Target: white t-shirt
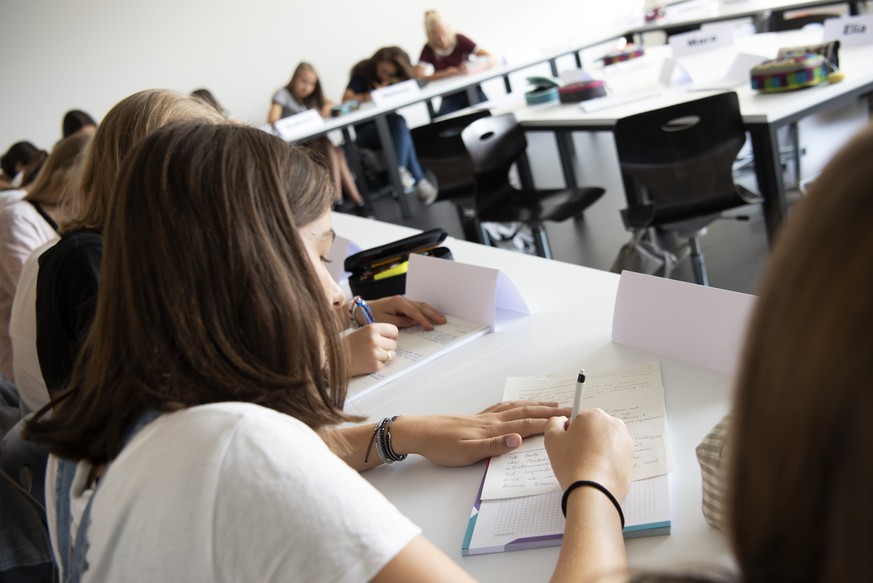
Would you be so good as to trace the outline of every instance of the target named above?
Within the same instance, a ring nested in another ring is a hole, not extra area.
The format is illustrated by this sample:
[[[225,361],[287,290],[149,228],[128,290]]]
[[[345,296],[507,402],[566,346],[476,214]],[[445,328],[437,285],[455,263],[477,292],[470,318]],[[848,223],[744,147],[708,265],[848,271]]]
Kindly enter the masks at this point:
[[[37,284],[39,265],[38,260],[42,253],[57,243],[57,238],[53,239],[34,250],[25,262],[22,268],[11,309],[9,327],[9,334],[12,346],[15,382],[24,414],[36,411],[49,401],[49,396],[39,363],[36,341],[36,304]]]
[[[0,370],[9,380],[14,380],[12,349],[9,331],[10,313],[22,266],[33,250],[50,240],[57,237],[56,231],[29,202],[22,200],[9,203],[0,212]]]
[[[142,429],[111,464],[96,490],[88,533],[87,569],[82,581],[152,581],[365,581],[371,579],[421,531],[355,471],[333,454],[316,433],[294,418],[253,404],[223,403],[200,406],[162,416]],[[83,462],[78,466],[72,490],[73,534],[92,490],[82,491],[90,466]],[[51,456],[46,477],[46,504],[53,547],[57,556],[55,481],[58,460]]]

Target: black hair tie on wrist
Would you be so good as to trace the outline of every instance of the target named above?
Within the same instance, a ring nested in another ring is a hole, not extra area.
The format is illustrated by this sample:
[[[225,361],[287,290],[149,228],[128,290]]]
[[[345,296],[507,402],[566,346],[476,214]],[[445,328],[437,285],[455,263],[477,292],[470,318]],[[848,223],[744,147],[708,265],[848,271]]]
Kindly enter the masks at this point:
[[[587,480],[580,480],[573,483],[567,488],[562,497],[562,511],[566,519],[567,512],[567,502],[570,494],[577,488],[587,486],[595,488],[605,494],[615,507],[619,515],[622,529],[625,527],[625,519],[620,504],[610,491],[604,486],[598,482]]]

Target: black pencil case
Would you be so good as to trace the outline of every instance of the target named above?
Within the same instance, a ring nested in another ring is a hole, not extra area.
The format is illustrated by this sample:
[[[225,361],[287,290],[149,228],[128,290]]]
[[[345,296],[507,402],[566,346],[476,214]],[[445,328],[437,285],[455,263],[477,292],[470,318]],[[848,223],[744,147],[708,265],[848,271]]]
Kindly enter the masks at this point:
[[[351,274],[349,278],[349,286],[353,295],[359,295],[367,300],[371,300],[393,295],[401,295],[405,293],[407,271],[409,255],[419,254],[452,260],[451,250],[440,245],[448,235],[444,229],[438,228],[429,230],[413,236],[359,252],[346,258],[344,264],[344,269]]]

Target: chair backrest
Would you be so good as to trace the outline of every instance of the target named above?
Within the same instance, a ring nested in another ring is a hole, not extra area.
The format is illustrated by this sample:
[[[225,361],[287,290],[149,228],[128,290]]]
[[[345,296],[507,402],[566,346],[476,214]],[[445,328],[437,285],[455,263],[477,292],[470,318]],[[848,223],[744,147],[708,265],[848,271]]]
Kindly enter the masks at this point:
[[[745,141],[745,131],[736,93],[730,92],[706,97],[623,118],[615,126],[615,140],[627,198],[626,222],[632,227],[649,227],[704,216],[745,204],[733,181],[732,168],[737,155]]]
[[[462,138],[471,159],[478,190],[482,192],[493,192],[509,184],[509,169],[527,149],[527,141],[523,129],[512,114],[481,118],[472,123],[462,131]]]
[[[466,114],[437,120],[429,124],[413,128],[411,133],[418,160],[424,168],[434,173],[439,187],[441,198],[458,194],[473,194],[475,190],[475,182],[471,160],[461,136],[462,130],[476,120],[490,116],[489,110],[479,110]]]

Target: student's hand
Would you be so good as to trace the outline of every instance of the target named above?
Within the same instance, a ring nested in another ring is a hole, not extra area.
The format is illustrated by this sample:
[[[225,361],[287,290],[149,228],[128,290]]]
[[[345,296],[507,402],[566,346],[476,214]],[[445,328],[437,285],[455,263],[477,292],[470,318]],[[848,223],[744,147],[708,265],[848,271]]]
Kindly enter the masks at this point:
[[[393,324],[400,328],[407,328],[417,324],[426,330],[432,330],[435,324],[443,324],[447,322],[445,316],[426,303],[412,301],[401,295],[397,295],[370,301],[368,303],[377,322],[385,322]]]
[[[342,340],[346,353],[349,357],[349,376],[356,376],[373,373],[382,369],[385,365],[396,357],[398,328],[392,324],[386,323],[378,323],[362,327],[343,336]]]
[[[633,441],[623,421],[609,415],[600,409],[590,409],[582,411],[567,428],[567,418],[556,417],[549,420],[545,432],[545,445],[554,472],[563,490],[577,480],[593,480],[603,485],[620,501],[624,499],[630,487],[633,462]]]
[[[446,466],[462,466],[472,464],[487,457],[508,453],[520,446],[523,438],[543,432],[550,417],[569,414],[569,409],[559,407],[553,402],[515,401],[496,404],[475,415],[467,416],[434,415],[424,416],[401,416],[394,423],[391,431],[393,448],[398,454],[413,453],[423,456],[434,464]]]

